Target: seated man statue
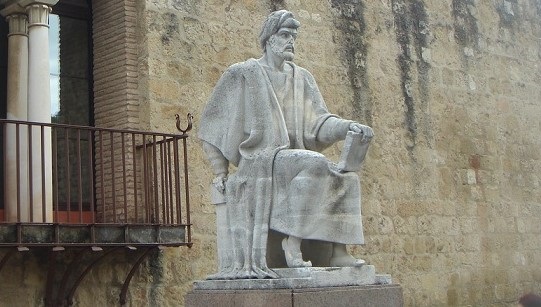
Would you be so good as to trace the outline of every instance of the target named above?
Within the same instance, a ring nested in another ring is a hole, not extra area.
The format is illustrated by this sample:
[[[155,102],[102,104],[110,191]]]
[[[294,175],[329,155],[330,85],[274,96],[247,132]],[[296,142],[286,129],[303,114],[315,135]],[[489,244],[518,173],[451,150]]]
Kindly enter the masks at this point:
[[[224,279],[249,278],[277,278],[276,274],[267,267],[266,253],[269,228],[287,236],[282,242],[287,265],[291,267],[310,267],[312,262],[303,260],[300,248],[301,240],[306,239],[332,242],[332,255],[329,261],[329,266],[361,266],[365,261],[352,257],[346,250],[346,244],[364,244],[360,207],[360,185],[357,173],[342,170],[318,152],[339,140],[344,140],[349,131],[360,136],[361,143],[367,145],[373,136],[372,128],[329,113],[313,77],[308,71],[292,63],[294,55],[294,45],[300,24],[289,11],[281,10],[270,14],[264,24],[259,38],[263,53],[262,57],[235,64],[227,69],[217,84],[201,118],[199,136],[216,177],[212,183],[216,193],[223,193],[223,210],[217,213],[225,225],[222,230],[218,229],[218,245],[219,273],[209,278]],[[229,164],[235,165],[236,170],[228,176]]]

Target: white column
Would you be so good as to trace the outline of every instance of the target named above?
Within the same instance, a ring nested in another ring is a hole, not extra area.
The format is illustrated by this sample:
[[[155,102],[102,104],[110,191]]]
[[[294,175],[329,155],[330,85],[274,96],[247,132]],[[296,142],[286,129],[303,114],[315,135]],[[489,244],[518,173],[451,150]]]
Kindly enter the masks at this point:
[[[57,1],[29,1],[26,10],[28,15],[29,47],[28,104],[28,120],[43,123],[51,123],[51,104],[50,91],[48,21],[51,8]],[[37,128],[32,130],[30,177],[30,204],[32,208],[32,222],[53,222],[52,202],[53,198],[52,181],[52,160],[51,129],[47,128],[43,130]]]
[[[27,120],[27,96],[28,74],[28,47],[27,16],[23,14],[13,14],[6,17],[9,25],[8,44],[8,73],[7,96],[7,119]]]
[[[23,125],[19,125],[19,135],[15,125],[10,124],[5,127],[4,153],[5,157],[4,178],[5,178],[4,191],[5,217],[8,222],[27,222],[31,219],[29,215],[28,170],[28,148],[27,127]],[[8,56],[7,105],[7,119],[27,121],[27,97],[28,75],[28,48],[27,17],[23,12],[22,8],[12,6],[0,12],[5,15],[9,25],[8,44]]]

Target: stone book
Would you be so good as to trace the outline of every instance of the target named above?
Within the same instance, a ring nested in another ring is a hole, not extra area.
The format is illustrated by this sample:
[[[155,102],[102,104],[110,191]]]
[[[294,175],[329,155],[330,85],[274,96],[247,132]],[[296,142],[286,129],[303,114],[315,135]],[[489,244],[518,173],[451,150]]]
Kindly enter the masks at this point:
[[[363,141],[363,134],[349,131],[346,136],[340,160],[338,164],[338,169],[342,172],[355,172],[359,171],[364,160],[369,146],[369,141]]]

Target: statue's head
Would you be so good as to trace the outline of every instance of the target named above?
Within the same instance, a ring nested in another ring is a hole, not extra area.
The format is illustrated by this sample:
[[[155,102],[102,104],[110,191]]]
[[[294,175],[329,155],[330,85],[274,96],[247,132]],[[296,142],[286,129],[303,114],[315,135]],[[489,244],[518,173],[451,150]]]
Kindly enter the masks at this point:
[[[288,60],[292,60],[294,51],[293,46],[297,34],[297,30],[300,26],[300,22],[294,18],[294,16],[292,12],[286,10],[274,11],[269,15],[264,23],[259,36],[260,44],[261,47],[266,53],[267,49],[267,45],[271,47],[273,52],[283,54]]]

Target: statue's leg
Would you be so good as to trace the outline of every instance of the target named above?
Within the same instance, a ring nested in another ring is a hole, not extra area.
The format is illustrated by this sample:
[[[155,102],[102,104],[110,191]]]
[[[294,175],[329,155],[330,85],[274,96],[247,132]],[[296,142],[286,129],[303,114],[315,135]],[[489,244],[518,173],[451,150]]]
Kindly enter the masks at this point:
[[[218,268],[218,272],[207,277],[207,279],[230,279],[234,277],[233,268],[233,257],[234,251],[232,247],[232,235],[230,229],[229,220],[227,210],[227,205],[224,203],[215,204],[216,212],[217,238]]]
[[[361,266],[366,263],[364,260],[355,258],[347,252],[346,245],[339,243],[333,243],[333,247],[332,256],[330,260],[330,266],[337,267],[346,267]]]
[[[287,265],[291,268],[302,267],[311,267],[312,265],[311,261],[303,261],[300,246],[302,239],[297,237],[291,236],[287,236],[289,237],[284,238],[282,242],[282,247],[284,251]]]
[[[233,252],[232,259],[232,269],[229,273],[229,279],[237,279],[252,278],[250,271],[250,261],[252,246],[253,221],[249,218],[250,214],[250,210],[249,206],[246,202],[240,201],[240,202],[227,205],[231,238],[231,249]]]
[[[328,172],[328,161],[322,154],[315,152],[303,150],[286,150],[279,153],[275,161],[275,171],[274,176],[281,179],[276,182],[279,189],[275,190],[277,200],[272,210],[278,226],[277,230],[290,236],[282,240],[282,247],[288,267],[308,267],[312,266],[311,261],[304,261],[300,247],[303,235],[309,232],[306,227],[312,219],[310,208],[320,200],[319,197],[321,191],[325,184],[326,179],[324,175]]]
[[[254,226],[250,225],[244,229],[240,228],[237,228],[237,231],[233,233],[236,254],[235,259],[236,257],[235,265],[237,269],[236,270],[235,279],[240,279],[255,278],[256,274],[251,270],[251,266],[252,242],[252,237],[253,227]]]

